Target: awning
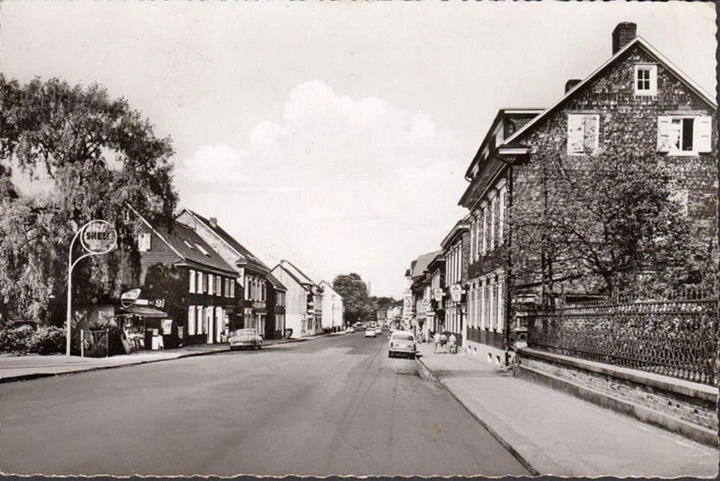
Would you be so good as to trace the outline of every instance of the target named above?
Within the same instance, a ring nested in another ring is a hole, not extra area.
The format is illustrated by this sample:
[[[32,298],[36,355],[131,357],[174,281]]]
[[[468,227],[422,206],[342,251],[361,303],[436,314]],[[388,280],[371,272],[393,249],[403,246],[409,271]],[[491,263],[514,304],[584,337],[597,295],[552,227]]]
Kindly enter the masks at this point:
[[[127,308],[120,308],[120,315],[134,315],[142,317],[151,318],[165,318],[170,316],[167,313],[159,309],[149,306],[133,305]]]

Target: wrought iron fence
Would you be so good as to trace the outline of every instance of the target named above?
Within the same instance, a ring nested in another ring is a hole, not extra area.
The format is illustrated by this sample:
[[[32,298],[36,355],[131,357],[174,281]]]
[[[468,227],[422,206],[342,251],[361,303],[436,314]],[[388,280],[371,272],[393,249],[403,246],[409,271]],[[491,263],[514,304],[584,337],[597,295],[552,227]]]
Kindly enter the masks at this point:
[[[557,353],[609,364],[651,372],[715,386],[717,379],[717,334],[718,298],[694,294],[681,296],[671,300],[634,300],[594,302],[568,306],[548,312],[540,312],[528,323],[528,346]]]

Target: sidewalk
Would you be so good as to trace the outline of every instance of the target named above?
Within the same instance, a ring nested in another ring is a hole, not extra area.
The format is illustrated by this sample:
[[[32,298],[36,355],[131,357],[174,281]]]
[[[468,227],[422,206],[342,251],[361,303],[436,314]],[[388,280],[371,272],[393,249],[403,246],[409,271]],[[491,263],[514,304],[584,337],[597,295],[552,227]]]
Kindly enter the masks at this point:
[[[564,393],[512,376],[510,371],[501,369],[471,355],[434,354],[432,344],[421,344],[418,362],[423,377],[436,380],[441,384],[482,424],[502,443],[532,470],[541,475],[576,476],[614,476],[675,477],[685,476],[715,478],[718,472],[718,450],[581,400]]]
[[[97,358],[59,355],[41,356],[37,355],[19,356],[0,356],[0,383],[28,380],[44,377],[140,364],[170,360],[201,355],[206,355],[230,351],[229,344],[199,344],[175,349],[156,351],[140,351],[124,355],[118,355],[105,358]],[[308,339],[303,338],[299,339],[277,340],[268,340],[264,342],[264,347],[291,342],[300,342]]]

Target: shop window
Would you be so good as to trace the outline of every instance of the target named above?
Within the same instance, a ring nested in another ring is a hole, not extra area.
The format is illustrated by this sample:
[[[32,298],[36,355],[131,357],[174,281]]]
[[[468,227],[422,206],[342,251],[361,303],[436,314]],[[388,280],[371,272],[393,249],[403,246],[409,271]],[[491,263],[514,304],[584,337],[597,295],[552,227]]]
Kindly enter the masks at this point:
[[[595,114],[568,114],[568,121],[567,144],[567,150],[570,155],[592,154],[597,150],[599,143],[599,115]]]
[[[712,151],[712,145],[711,138],[712,126],[711,117],[707,116],[662,116],[658,118],[658,131],[657,148],[658,152],[674,155],[690,155],[700,153],[707,153]]]

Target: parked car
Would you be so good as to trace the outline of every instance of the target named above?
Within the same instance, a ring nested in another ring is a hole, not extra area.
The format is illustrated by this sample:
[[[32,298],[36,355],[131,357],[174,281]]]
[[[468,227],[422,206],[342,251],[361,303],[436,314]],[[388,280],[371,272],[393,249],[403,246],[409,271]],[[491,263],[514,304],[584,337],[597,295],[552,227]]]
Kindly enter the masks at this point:
[[[365,331],[365,337],[372,337],[372,338],[376,337],[376,332],[374,328],[367,328]]]
[[[388,348],[388,355],[391,359],[400,355],[412,358],[416,357],[417,349],[415,337],[410,331],[394,331],[390,336]]]
[[[259,349],[262,347],[263,341],[262,337],[255,328],[237,329],[229,339],[229,342],[231,350],[244,347]]]
[[[353,333],[355,332],[355,328],[353,326],[349,326],[346,331],[346,333]]]

